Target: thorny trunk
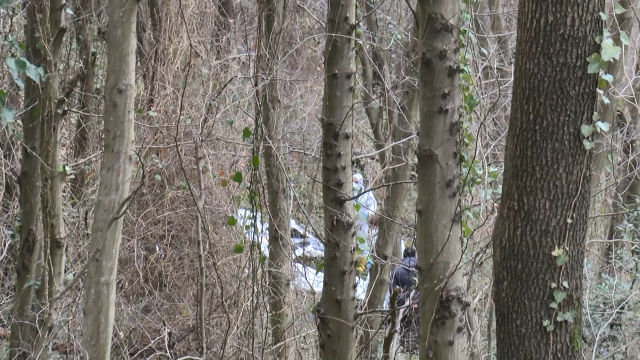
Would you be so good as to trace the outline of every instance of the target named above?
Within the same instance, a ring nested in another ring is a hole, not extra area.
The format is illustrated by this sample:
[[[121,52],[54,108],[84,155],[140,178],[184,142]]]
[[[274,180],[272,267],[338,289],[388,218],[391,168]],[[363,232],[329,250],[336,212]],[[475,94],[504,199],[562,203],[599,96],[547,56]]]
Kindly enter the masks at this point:
[[[392,261],[397,244],[401,239],[400,223],[398,223],[409,188],[409,184],[401,182],[409,180],[414,149],[413,141],[406,139],[414,135],[416,102],[418,93],[416,85],[419,62],[414,60],[417,46],[416,31],[415,25],[407,56],[407,63],[400,103],[398,110],[397,122],[393,128],[392,141],[397,144],[391,148],[390,168],[385,170],[385,183],[392,184],[387,190],[375,247],[375,257],[369,272],[369,283],[364,311],[382,308],[389,286],[389,277]],[[361,350],[363,359],[369,359],[375,352],[377,346],[376,335],[380,326],[381,320],[379,316],[370,316],[365,318],[365,323],[359,346]]]
[[[264,78],[261,100],[261,112],[265,135],[264,148],[264,155],[267,179],[267,186],[269,217],[269,255],[267,268],[269,276],[269,297],[272,344],[274,348],[274,358],[284,360],[293,358],[293,347],[287,342],[292,334],[292,325],[290,289],[292,269],[291,260],[290,220],[291,210],[291,195],[282,160],[280,156],[285,124],[281,112],[281,105],[278,82],[282,32],[286,4],[286,0],[259,0],[260,23],[262,36],[261,46],[262,60],[260,65]]]
[[[323,195],[325,236],[324,280],[320,306],[317,310],[321,358],[325,360],[350,360],[354,358],[355,342],[355,278],[356,274],[355,259],[356,249],[353,202],[351,198],[352,190],[352,157],[353,115],[352,111],[355,80],[355,53],[354,49],[355,11],[355,0],[330,0],[327,18],[327,29],[328,35],[325,47],[325,79],[322,116],[321,120],[323,131],[322,166]]]
[[[559,359],[579,359],[581,342],[582,276],[589,198],[591,153],[584,149],[580,126],[591,123],[595,105],[596,76],[587,73],[587,57],[599,50],[595,38],[603,31],[598,13],[603,10],[603,0],[519,0],[518,31],[513,99],[506,149],[503,191],[493,235],[494,257],[494,294],[498,359]],[[556,299],[557,309],[550,306]]]
[[[418,4],[419,30],[419,46],[421,66],[419,82],[420,132],[418,150],[417,247],[420,305],[420,359],[436,359],[440,360],[468,359],[467,325],[465,319],[466,309],[469,304],[466,294],[466,281],[462,271],[462,251],[459,201],[460,197],[460,165],[459,161],[461,129],[458,113],[460,104],[458,63],[459,5],[457,1],[437,0],[420,0]]]
[[[40,84],[25,76],[24,95],[25,93],[24,106],[25,111],[22,115],[23,138],[21,167],[18,182],[20,193],[19,197],[21,226],[19,231],[20,235],[20,243],[16,265],[15,298],[12,310],[9,359],[26,359],[32,350],[30,341],[35,331],[33,322],[35,318],[31,312],[32,299],[34,292],[36,263],[38,259],[39,235],[38,229],[39,221],[40,199],[41,184],[40,171],[41,166],[39,157],[40,145],[40,119],[41,115],[40,92]],[[39,37],[37,29],[37,21],[40,9],[34,2],[30,2],[26,9],[27,22],[25,26],[26,47],[26,57],[33,64],[37,66],[44,66],[44,58],[39,49]]]
[[[85,281],[86,293],[85,298],[82,344],[90,360],[106,360],[110,358],[110,351],[114,317],[114,308],[118,253],[121,239],[122,221],[120,210],[128,195],[133,164],[135,77],[136,23],[137,0],[111,0],[108,5],[109,26],[107,36],[107,66],[105,88],[104,133],[104,152],[101,172],[90,245],[90,254],[97,252],[98,256],[90,263]]]
[[[77,119],[73,144],[74,156],[77,159],[81,159],[87,156],[90,148],[89,143],[89,131],[93,121],[93,115],[95,104],[94,96],[95,88],[95,67],[96,55],[91,49],[94,31],[91,26],[91,20],[93,19],[92,0],[81,0],[78,5],[77,10],[77,16],[78,35],[76,40],[78,45],[83,66],[84,73],[81,79],[80,92],[81,90],[80,107],[80,113]],[[81,199],[87,178],[87,172],[85,169],[85,165],[81,164],[79,169],[75,172],[75,176],[71,181],[71,190],[76,201]]]

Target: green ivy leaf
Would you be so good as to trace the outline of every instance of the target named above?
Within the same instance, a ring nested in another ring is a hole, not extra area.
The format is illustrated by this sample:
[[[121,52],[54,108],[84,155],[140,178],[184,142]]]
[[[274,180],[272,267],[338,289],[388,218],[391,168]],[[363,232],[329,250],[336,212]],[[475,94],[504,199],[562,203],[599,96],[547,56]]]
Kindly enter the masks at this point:
[[[602,58],[599,53],[595,53],[593,54],[587,58],[588,64],[589,62],[587,72],[590,74],[598,73],[599,71],[605,67],[605,63],[606,62],[602,61]]]
[[[621,30],[620,33],[620,39],[623,44],[627,46],[631,43],[630,42],[629,36],[627,32]]]
[[[573,323],[577,315],[577,311],[575,310],[571,310],[569,311],[564,313],[564,319],[570,323]]]
[[[581,128],[581,132],[584,137],[587,138],[592,135],[594,131],[594,127],[592,125],[582,124],[580,130]]]
[[[565,320],[565,314],[562,312],[558,312],[558,314],[556,320],[559,322],[561,322]]]
[[[243,139],[246,139],[251,137],[252,136],[252,132],[250,128],[249,127],[245,127],[243,130],[242,135]]]
[[[65,280],[68,282],[71,282],[74,278],[74,277],[73,273],[70,273],[65,276]]]
[[[316,267],[316,275],[324,269],[324,263],[322,260]]]
[[[557,289],[553,291],[553,296],[556,303],[559,304],[567,297],[567,293],[558,289]]]
[[[562,283],[563,287],[568,288],[569,288],[569,285],[567,281],[563,281]]]
[[[583,145],[586,150],[588,150],[592,149],[595,145],[595,143],[591,141],[587,140],[589,139],[584,139],[583,141]]]
[[[41,78],[44,76],[44,71],[41,67],[37,67],[29,63],[28,63],[27,67],[25,71],[26,75],[30,78],[36,83],[40,83]]]
[[[361,204],[357,203],[355,203],[354,206],[354,208],[356,212],[360,212],[361,208]]]
[[[227,221],[227,225],[232,226],[236,225],[237,223],[237,219],[232,215],[228,217]]]
[[[9,108],[5,107],[2,107],[2,109],[0,113],[0,123],[3,125],[7,125],[14,122],[15,120],[16,110],[14,109]]]
[[[258,155],[254,155],[252,159],[252,165],[255,167],[259,167],[260,163],[260,159]]]
[[[603,61],[611,61],[614,59],[618,60],[622,51],[621,47],[617,46],[613,41],[614,40],[610,38],[606,38],[602,40],[601,48],[602,46],[601,53],[601,57]]]
[[[156,174],[154,177],[156,181],[160,181],[162,180],[162,176],[160,174]]]
[[[610,124],[606,122],[598,121],[595,124],[595,125],[599,132],[608,132],[610,128]]]
[[[551,252],[551,255],[555,257],[559,256],[564,253],[564,250],[556,246],[554,251]]]
[[[243,177],[242,172],[238,171],[236,171],[231,179],[235,182],[239,184],[243,181]]]
[[[244,245],[239,243],[233,247],[233,252],[237,254],[241,254],[244,250]]]
[[[156,111],[150,110],[148,113],[148,115],[154,117],[158,116],[158,113]]]
[[[621,14],[625,12],[626,10],[620,3],[616,1],[614,5],[614,9],[616,14]]]
[[[555,301],[551,303],[550,306],[552,308],[557,309],[558,305]]]
[[[601,78],[602,79],[610,83],[614,82],[612,81],[614,80],[612,75],[602,72],[600,76]]]
[[[602,20],[605,21],[607,19],[608,15],[604,12],[600,12],[599,14]]]
[[[357,239],[358,243],[363,244],[365,243],[365,239],[363,237],[359,236],[357,236]]]
[[[259,257],[259,263],[260,265],[264,265],[266,261],[267,257],[264,255],[262,253]]]

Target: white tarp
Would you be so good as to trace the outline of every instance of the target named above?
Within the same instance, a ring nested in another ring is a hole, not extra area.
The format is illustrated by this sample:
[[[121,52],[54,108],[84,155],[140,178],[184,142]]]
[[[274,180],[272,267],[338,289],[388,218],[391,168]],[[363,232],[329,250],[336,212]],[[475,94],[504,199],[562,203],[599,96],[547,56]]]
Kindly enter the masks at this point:
[[[306,266],[298,261],[299,258],[304,257],[312,259],[322,260],[324,256],[324,246],[320,240],[313,236],[292,219],[290,223],[292,231],[291,230],[293,249],[293,269],[295,273],[294,286],[305,290],[312,291],[320,294],[322,290],[324,275],[322,271],[318,272],[315,268]],[[268,237],[268,221],[262,221],[261,214],[255,214],[249,210],[245,209],[239,209],[237,215],[237,224],[243,227],[245,237],[251,241],[258,241],[261,252],[266,256],[269,256]],[[364,280],[358,277],[356,280],[356,297],[361,300],[364,300],[368,284],[368,277]],[[258,229],[257,233],[254,233],[254,229]]]

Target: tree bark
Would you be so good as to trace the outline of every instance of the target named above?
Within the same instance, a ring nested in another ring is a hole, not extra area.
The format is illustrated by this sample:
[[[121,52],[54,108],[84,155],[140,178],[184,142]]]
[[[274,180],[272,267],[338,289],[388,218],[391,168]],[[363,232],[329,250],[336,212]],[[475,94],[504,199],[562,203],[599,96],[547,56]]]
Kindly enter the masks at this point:
[[[460,151],[461,125],[457,115],[460,104],[458,61],[458,38],[460,22],[458,2],[443,0],[420,0],[418,4],[419,30],[419,46],[421,66],[419,82],[420,130],[418,150],[417,247],[420,305],[420,359],[468,359],[468,328],[465,318],[465,310],[470,304],[466,294],[466,281],[461,269],[462,253],[460,215]]]
[[[375,247],[375,255],[373,263],[369,271],[369,283],[364,311],[378,309],[382,307],[388,291],[390,270],[396,246],[401,237],[400,224],[398,223],[409,188],[409,184],[401,182],[409,179],[414,150],[413,143],[408,141],[394,145],[391,149],[390,169],[385,169],[385,183],[392,184],[387,190]],[[418,93],[414,80],[418,75],[419,61],[415,61],[417,46],[416,31],[415,24],[407,56],[407,64],[398,112],[397,122],[393,128],[392,141],[397,143],[414,134],[416,102]],[[381,320],[379,316],[366,316],[363,332],[359,345],[361,349],[363,359],[369,359],[375,352],[377,345],[375,334],[380,326]]]
[[[49,0],[48,25],[43,37],[47,43],[47,51],[45,71],[47,75],[46,80],[41,86],[42,91],[41,102],[42,106],[41,129],[42,144],[41,149],[41,158],[45,166],[41,173],[42,178],[41,199],[43,238],[43,257],[42,261],[43,267],[40,289],[37,293],[38,305],[44,307],[45,311],[39,311],[39,330],[35,340],[34,355],[38,359],[42,354],[44,343],[51,333],[57,316],[55,304],[50,302],[61,288],[64,275],[65,255],[65,233],[62,210],[62,188],[65,175],[64,169],[59,169],[60,145],[64,101],[76,85],[71,80],[69,84],[70,88],[65,96],[59,97],[59,76],[57,66],[59,53],[66,30],[63,26],[63,13],[64,5],[62,0]]]
[[[74,155],[75,159],[81,159],[87,156],[90,148],[89,143],[89,131],[93,121],[92,113],[95,111],[95,102],[94,98],[95,88],[95,65],[96,57],[91,48],[92,44],[94,31],[91,27],[91,22],[93,18],[92,4],[92,0],[81,0],[77,7],[77,17],[78,35],[76,39],[79,48],[84,71],[81,81],[80,87],[81,91],[80,108],[81,112],[77,119],[73,145]],[[71,188],[73,196],[75,200],[79,200],[83,197],[83,192],[87,177],[87,172],[83,165],[75,172],[75,176],[71,182]]]
[[[321,120],[323,132],[322,167],[325,236],[324,283],[318,314],[321,358],[325,360],[353,360],[355,347],[354,328],[356,303],[355,298],[355,259],[356,249],[353,200],[349,200],[352,194],[352,158],[353,114],[352,110],[355,81],[355,0],[330,0],[327,17],[327,40],[325,46],[325,79],[322,116]]]
[[[109,26],[107,36],[107,67],[105,89],[104,132],[104,154],[91,237],[90,254],[97,252],[98,256],[91,260],[85,281],[86,291],[84,307],[85,311],[83,326],[82,344],[88,358],[94,360],[106,360],[110,358],[110,351],[114,317],[117,264],[122,229],[121,206],[128,196],[133,165],[136,31],[137,0],[111,0],[108,5]]]
[[[619,26],[618,31],[612,31],[611,38],[615,44],[626,50],[617,61],[615,58],[606,71],[613,76],[613,81],[606,93],[611,103],[600,102],[599,115],[600,121],[610,124],[612,129],[620,129],[622,142],[621,146],[622,152],[626,159],[635,156],[634,148],[635,124],[635,118],[627,119],[624,115],[622,124],[617,124],[617,113],[624,111],[626,102],[618,99],[630,94],[617,94],[627,84],[627,77],[625,73],[625,68],[632,67],[637,57],[630,54],[629,47],[622,43],[620,38],[623,31],[630,37],[633,29],[637,24],[637,19],[633,10],[640,5],[640,0],[621,0],[617,4],[628,10],[615,15],[613,27]],[[635,168],[630,169],[631,163],[627,163],[621,174],[616,174],[622,180],[617,187],[618,192],[613,195],[612,206],[614,212],[620,212],[638,194],[634,193],[623,195],[632,183],[629,178],[629,171],[635,171]],[[610,149],[613,159],[615,152],[605,143],[601,143],[599,151],[595,152],[593,158],[592,171],[594,178],[591,188],[591,193],[593,197],[600,192],[605,163]],[[607,242],[600,249],[600,259],[604,261],[602,271],[597,271],[597,278],[601,277],[602,273],[608,273],[613,269],[611,261],[613,253],[611,251],[614,244]],[[610,219],[607,239],[612,240],[618,238],[619,233],[617,229],[619,222],[625,219],[625,215],[620,214]],[[596,213],[598,201],[592,201],[590,208],[590,213]],[[629,112],[635,113],[634,106],[629,106]],[[599,138],[606,142],[606,137],[600,135]],[[629,100],[633,102],[636,98],[632,96]]]
[[[581,343],[582,275],[590,189],[591,153],[584,148],[581,124],[591,124],[595,105],[596,76],[587,73],[587,58],[600,49],[594,38],[602,33],[602,24],[598,14],[605,7],[602,0],[571,0],[560,2],[552,0],[519,0],[518,31],[513,99],[506,149],[503,191],[497,220],[493,234],[494,258],[494,293],[497,351],[498,359],[561,359],[565,360],[578,359]],[[566,313],[572,321],[562,320]]]
[[[164,0],[149,0],[150,21],[152,34],[154,41],[154,47],[151,55],[152,57],[149,67],[149,82],[148,101],[147,108],[152,109],[154,105],[157,94],[157,77],[160,72],[160,63],[162,58],[164,22],[164,12],[165,14]]]
[[[272,343],[275,359],[286,360],[293,358],[293,345],[286,341],[292,337],[292,322],[290,289],[292,269],[291,260],[290,220],[291,212],[291,193],[281,157],[281,150],[284,133],[284,120],[281,113],[281,104],[278,78],[282,48],[281,41],[287,1],[283,0],[259,0],[260,23],[262,36],[261,43],[261,69],[263,77],[263,87],[261,95],[261,114],[265,133],[264,153],[267,181],[267,189],[269,216],[269,256],[267,266],[269,278],[269,299]]]
[[[9,358],[19,360],[28,358],[32,349],[31,339],[35,331],[34,322],[35,318],[31,312],[32,298],[34,293],[36,263],[38,259],[39,237],[38,227],[39,223],[41,180],[40,172],[41,164],[39,157],[41,140],[40,133],[41,104],[40,99],[40,84],[25,76],[25,92],[24,107],[25,111],[22,115],[23,138],[21,167],[18,182],[20,193],[19,197],[21,226],[19,231],[20,237],[20,242],[16,264],[15,298],[12,310],[12,316]],[[38,35],[38,19],[43,8],[34,2],[29,2],[26,11],[27,21],[25,27],[26,47],[26,56],[29,62],[37,66],[44,66],[44,56],[38,47],[40,43]]]

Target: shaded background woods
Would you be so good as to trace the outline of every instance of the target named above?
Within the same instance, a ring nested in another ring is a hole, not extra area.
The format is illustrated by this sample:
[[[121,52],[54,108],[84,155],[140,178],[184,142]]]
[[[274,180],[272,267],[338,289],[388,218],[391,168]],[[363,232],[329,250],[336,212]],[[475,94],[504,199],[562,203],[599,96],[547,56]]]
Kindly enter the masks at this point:
[[[14,343],[28,351],[10,353],[24,359],[36,352],[40,357],[79,358],[85,356],[87,314],[93,309],[84,307],[91,271],[87,277],[86,261],[93,261],[104,145],[120,122],[132,120],[133,150],[114,163],[125,167],[130,160],[130,191],[103,217],[112,222],[123,221],[116,281],[110,358],[316,359],[348,347],[352,358],[379,358],[384,348],[393,312],[388,311],[388,271],[401,260],[401,245],[417,246],[419,175],[443,185],[430,176],[439,170],[435,163],[417,170],[425,145],[447,137],[454,160],[443,174],[447,180],[439,199],[433,186],[424,186],[420,198],[454,228],[452,240],[423,233],[419,252],[444,248],[457,276],[446,275],[460,292],[451,296],[464,327],[455,338],[455,359],[496,359],[492,232],[501,199],[507,129],[511,112],[518,0],[460,0],[457,7],[433,10],[425,1],[343,1],[352,5],[340,18],[348,17],[354,27],[332,24],[328,16],[340,1],[142,0],[0,1],[0,342],[3,356]],[[580,129],[593,158],[579,352],[589,359],[626,359],[640,357],[638,285],[638,0],[607,1],[599,18],[599,57],[579,65],[600,72],[593,127]],[[106,82],[108,48],[130,36],[134,70],[127,114],[105,122],[112,99]],[[444,66],[430,75],[419,55],[438,40],[448,61],[458,66],[450,82],[428,81],[429,85],[450,91],[434,101],[437,118],[455,125],[442,130],[428,121],[426,81],[447,73]],[[364,203],[363,197],[351,193],[351,174],[360,173],[378,206],[369,214],[372,233],[363,236],[349,230]],[[114,30],[115,3],[135,8],[135,33]],[[328,257],[291,254],[302,246],[292,239],[317,238],[326,245]],[[323,315],[354,318],[338,341]],[[421,310],[433,313],[442,304],[442,290],[427,289]],[[426,14],[448,14],[455,29],[442,36]],[[322,300],[317,274],[325,274],[339,305],[328,294]],[[268,231],[240,216],[260,212]],[[386,358],[409,357],[395,342]],[[427,327],[432,340],[449,335]],[[15,321],[22,303],[25,323]],[[422,357],[437,349],[425,345]],[[339,226],[348,229],[340,236],[333,230]]]

